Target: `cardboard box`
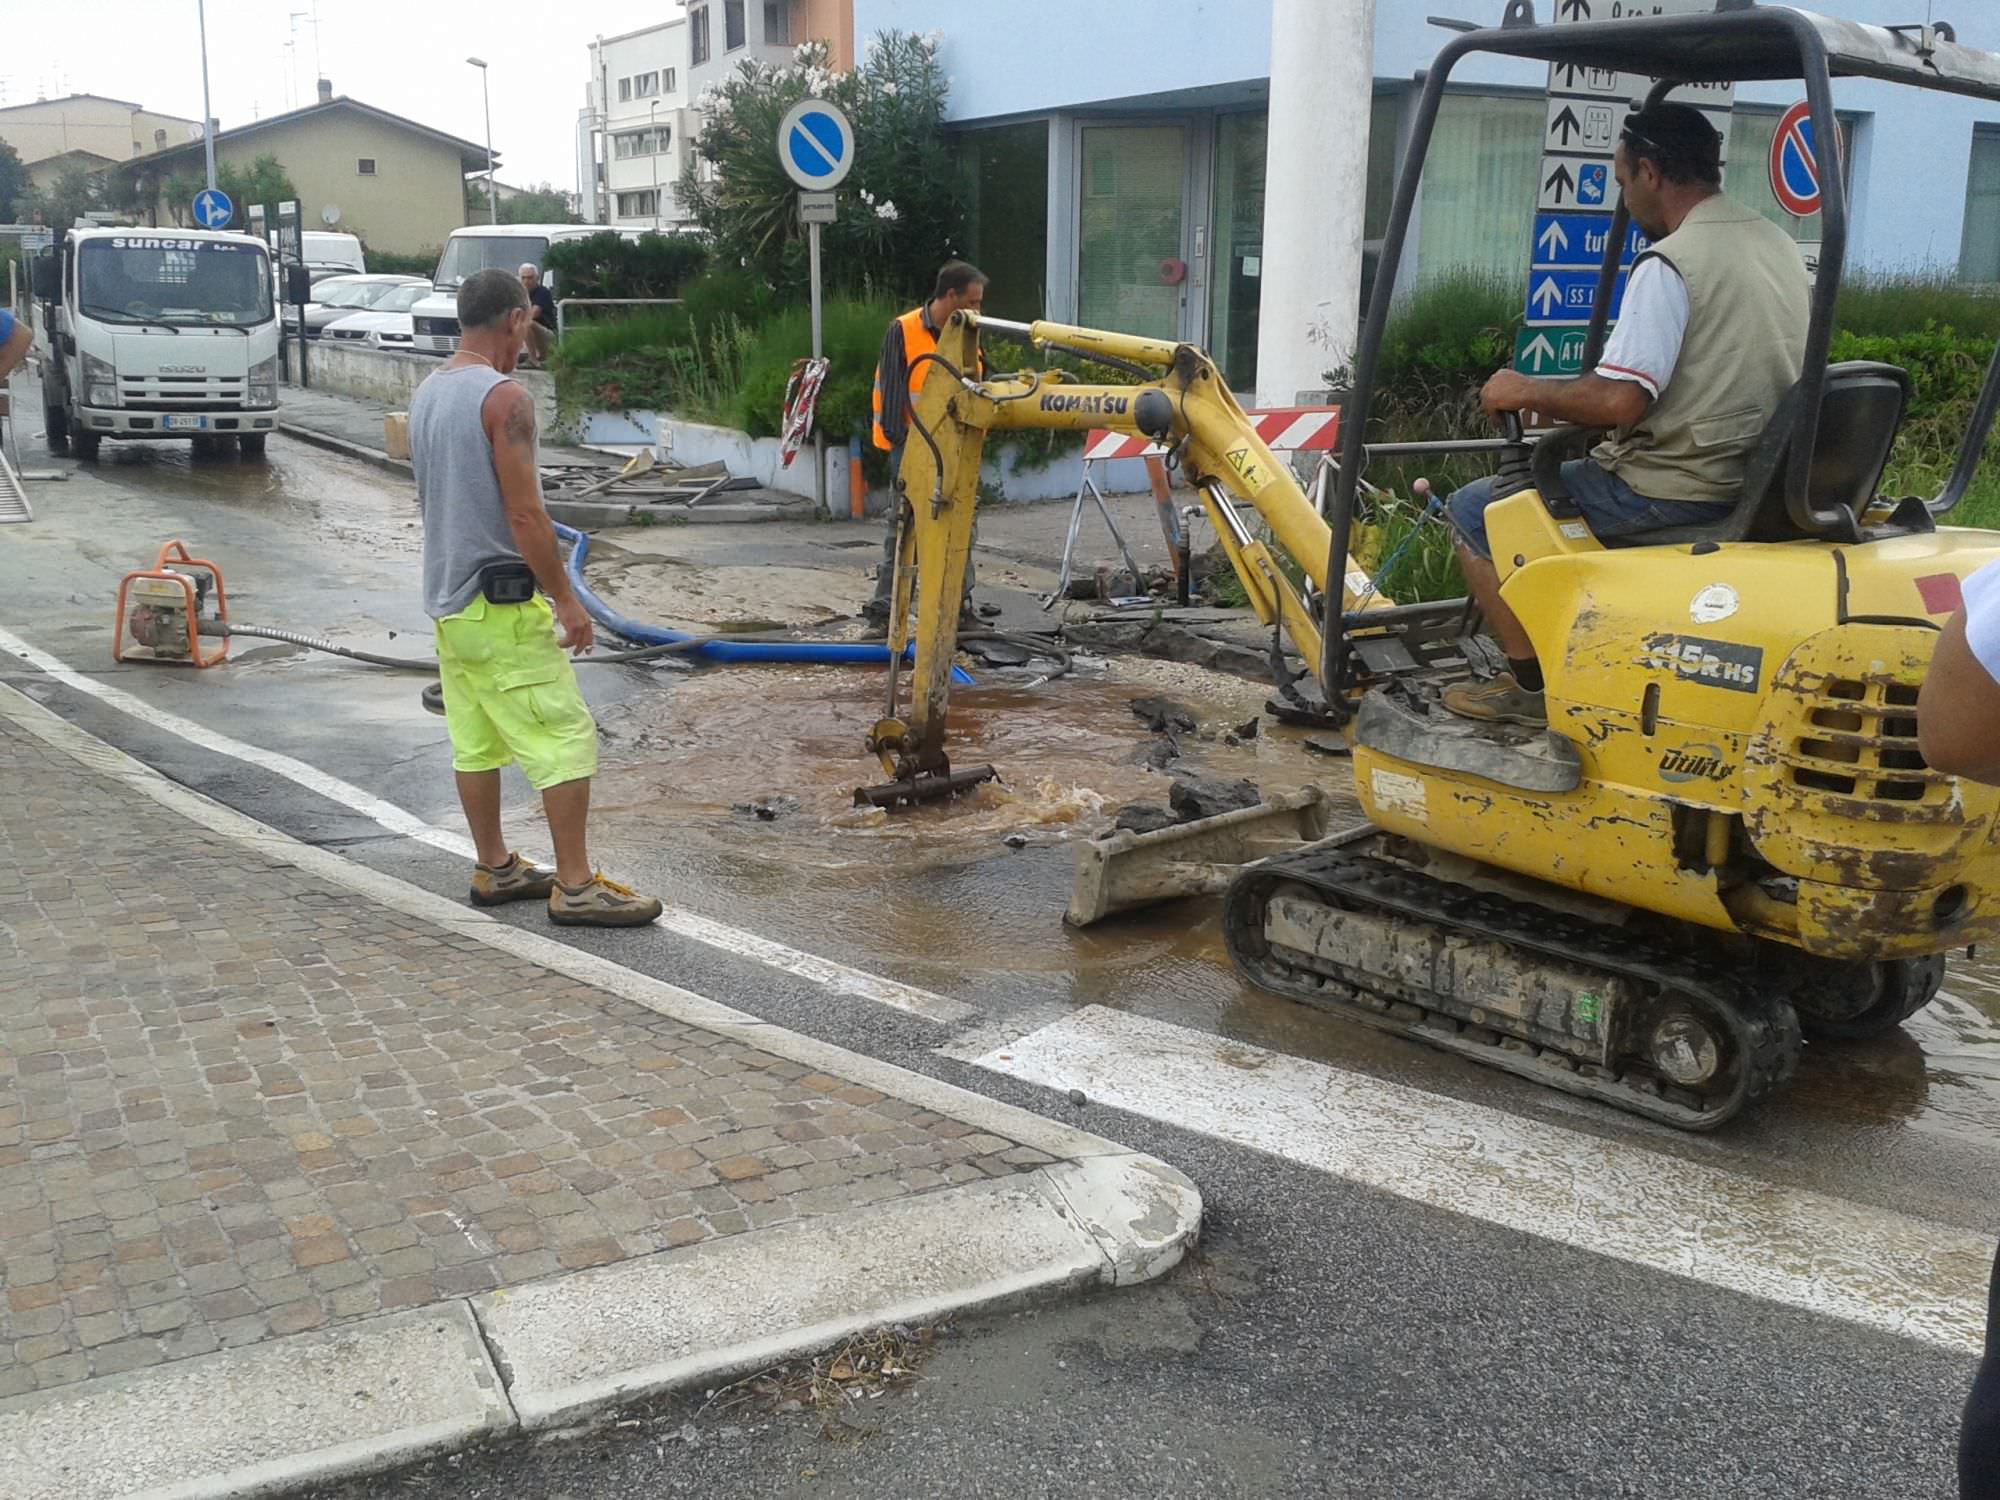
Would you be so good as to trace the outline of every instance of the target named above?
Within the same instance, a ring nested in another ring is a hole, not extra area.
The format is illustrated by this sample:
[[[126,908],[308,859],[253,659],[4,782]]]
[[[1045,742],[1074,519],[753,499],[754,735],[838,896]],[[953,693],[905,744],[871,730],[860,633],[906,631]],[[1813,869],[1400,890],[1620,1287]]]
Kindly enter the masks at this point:
[[[408,414],[404,412],[393,412],[384,415],[384,450],[391,459],[406,461],[410,458],[408,424]]]

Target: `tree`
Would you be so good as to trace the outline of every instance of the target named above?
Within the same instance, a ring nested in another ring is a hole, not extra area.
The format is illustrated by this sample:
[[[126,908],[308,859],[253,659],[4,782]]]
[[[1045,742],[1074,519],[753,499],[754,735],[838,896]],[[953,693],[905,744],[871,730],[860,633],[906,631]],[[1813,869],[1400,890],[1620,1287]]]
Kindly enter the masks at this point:
[[[691,162],[678,190],[698,226],[712,239],[719,263],[741,262],[778,289],[797,292],[808,280],[804,229],[797,220],[797,188],[784,173],[773,146],[782,115],[803,97],[825,97],[841,107],[854,127],[856,166],[842,188],[841,217],[822,232],[826,276],[834,286],[858,290],[865,282],[907,299],[928,291],[938,266],[962,246],[965,217],[959,175],[943,126],[948,81],[937,60],[937,40],[889,30],[870,41],[863,64],[845,76],[831,70],[825,44],[805,43],[784,68],[746,60],[732,77],[705,93],[697,107],[708,117],[696,143],[698,154],[716,168],[713,181],[703,181]]]
[[[22,217],[33,194],[32,180],[13,146],[0,140],[0,223],[15,223]]]
[[[36,193],[32,203],[42,214],[44,223],[57,229],[68,229],[84,213],[104,210],[107,200],[102,175],[77,167],[63,169],[48,187]]]
[[[205,187],[205,179],[201,176],[176,172],[166,178],[159,192],[165,201],[175,228],[190,227],[193,197]]]
[[[230,198],[234,212],[228,228],[247,232],[251,224],[249,210],[254,205],[263,205],[268,225],[274,227],[278,224],[278,203],[297,199],[299,194],[281,162],[272,154],[266,153],[255,158],[246,169],[230,164],[218,164],[216,176],[217,186]],[[175,203],[176,215],[185,211],[182,203]]]
[[[569,196],[546,181],[534,187],[514,191],[500,198],[497,222],[515,224],[563,224],[584,222],[580,216],[570,211]],[[467,178],[465,190],[466,210],[469,223],[485,222],[487,218],[487,199],[483,178]]]

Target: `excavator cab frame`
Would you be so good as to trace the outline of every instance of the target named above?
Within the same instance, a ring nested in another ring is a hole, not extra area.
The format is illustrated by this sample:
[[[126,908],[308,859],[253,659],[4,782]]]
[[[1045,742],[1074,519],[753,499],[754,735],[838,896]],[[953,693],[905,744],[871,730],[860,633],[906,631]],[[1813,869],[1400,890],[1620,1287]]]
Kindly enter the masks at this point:
[[[1382,348],[1436,121],[1456,66],[1478,53],[1654,77],[1649,103],[1686,84],[1797,80],[1804,84],[1815,141],[1839,141],[1831,84],[1835,78],[1858,77],[2000,102],[2000,57],[1958,45],[1947,22],[1881,27],[1739,0],[1720,0],[1706,13],[1541,24],[1533,0],[1509,0],[1498,28],[1439,21],[1460,33],[1443,48],[1425,77],[1380,254],[1379,269],[1358,343],[1351,387],[1343,409],[1339,462],[1329,500],[1329,570],[1347,558],[1354,537],[1358,480],[1369,458],[1393,451],[1366,441]],[[1772,468],[1773,501],[1782,497],[1781,528],[1794,537],[1860,541],[1857,509],[1816,503],[1813,473],[1829,386],[1829,351],[1848,235],[1848,204],[1843,172],[1821,172],[1822,238],[1801,377],[1762,444]],[[1322,635],[1318,675],[1329,714],[1342,719],[1380,673],[1367,658],[1365,642],[1380,631],[1377,617],[1334,611]],[[1900,509],[1887,525],[1925,531],[1955,507],[1971,484],[2000,401],[2000,346],[1996,350],[1950,477],[1937,497]],[[1630,219],[1621,194],[1606,239],[1583,360],[1585,371],[1598,364]],[[1580,433],[1564,429],[1541,440],[1532,459],[1513,433],[1512,462],[1531,464],[1545,504],[1563,520],[1555,459]],[[1403,606],[1402,629],[1431,637],[1457,620],[1472,625],[1464,600]],[[1759,495],[1745,493],[1741,515],[1714,528],[1714,540],[1738,540],[1748,533]],[[1493,444],[1476,440],[1456,445],[1425,445],[1431,451],[1487,452]],[[1662,535],[1652,540],[1699,541]]]

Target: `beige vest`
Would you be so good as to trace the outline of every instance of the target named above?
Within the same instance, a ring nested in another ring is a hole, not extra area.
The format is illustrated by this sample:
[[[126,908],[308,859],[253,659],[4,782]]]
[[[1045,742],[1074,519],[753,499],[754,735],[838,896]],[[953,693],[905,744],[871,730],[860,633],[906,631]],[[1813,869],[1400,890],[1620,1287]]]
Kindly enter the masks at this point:
[[[1655,500],[1734,502],[1748,457],[1784,394],[1800,377],[1809,312],[1809,284],[1796,243],[1761,215],[1718,194],[1696,204],[1678,228],[1640,257],[1658,256],[1680,273],[1688,289],[1690,314],[1676,366],[1663,392],[1637,424],[1619,429],[1593,452],[1595,459],[1641,495]]]

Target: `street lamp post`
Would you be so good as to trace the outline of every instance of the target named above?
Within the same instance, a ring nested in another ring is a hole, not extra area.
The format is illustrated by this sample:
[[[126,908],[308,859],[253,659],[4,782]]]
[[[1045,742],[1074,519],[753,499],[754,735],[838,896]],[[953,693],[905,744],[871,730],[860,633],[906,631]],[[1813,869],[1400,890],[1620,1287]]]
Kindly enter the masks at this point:
[[[649,133],[648,142],[652,165],[652,192],[654,207],[654,233],[660,230],[660,208],[658,171],[659,147],[657,132],[657,100],[649,106]]]
[[[497,224],[497,197],[495,191],[490,108],[490,90],[488,84],[488,63],[479,57],[468,57],[465,62],[478,68],[482,76],[482,96],[485,114],[486,150],[488,164],[486,177],[489,208],[489,222]]]
[[[214,144],[213,116],[209,93],[209,81],[205,26],[205,0],[197,0],[198,22],[201,49],[204,98],[203,137],[205,147],[206,187],[213,192],[217,185]]]

